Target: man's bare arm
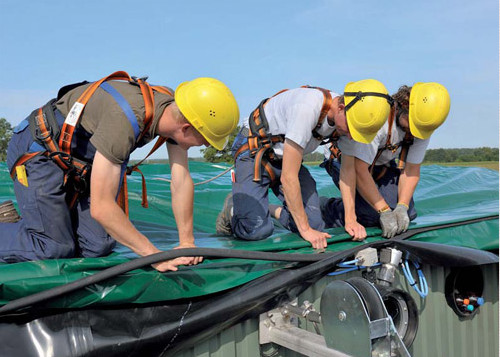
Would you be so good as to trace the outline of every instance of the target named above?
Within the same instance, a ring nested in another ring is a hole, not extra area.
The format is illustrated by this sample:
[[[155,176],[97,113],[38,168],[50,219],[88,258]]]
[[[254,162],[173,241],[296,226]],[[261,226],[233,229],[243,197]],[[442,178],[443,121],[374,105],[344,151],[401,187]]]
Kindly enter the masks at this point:
[[[134,227],[121,208],[116,202],[115,198],[119,188],[121,168],[120,165],[111,162],[98,152],[96,152],[93,163],[91,178],[91,192],[90,196],[91,204],[91,215],[95,219],[103,226],[107,233],[120,243],[126,246],[139,255],[144,256],[160,252],[149,240]],[[177,265],[189,263],[189,259],[183,258],[176,258],[176,259],[156,264],[155,268],[160,271],[177,270]]]

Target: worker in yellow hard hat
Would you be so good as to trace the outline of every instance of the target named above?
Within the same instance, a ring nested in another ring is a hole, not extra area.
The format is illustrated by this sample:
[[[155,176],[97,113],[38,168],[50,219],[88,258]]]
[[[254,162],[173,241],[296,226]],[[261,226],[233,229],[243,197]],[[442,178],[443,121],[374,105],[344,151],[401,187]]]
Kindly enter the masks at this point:
[[[369,79],[347,84],[343,96],[322,88],[308,86],[282,91],[268,99],[263,100],[253,112],[234,141],[233,150],[235,157],[235,177],[232,187],[232,194],[227,197],[215,225],[219,234],[229,234],[245,240],[258,240],[266,238],[272,234],[274,226],[272,218],[277,219],[283,227],[297,233],[315,248],[324,248],[327,244],[326,240],[330,235],[323,231],[325,225],[319,212],[319,200],[315,182],[306,167],[302,165],[303,156],[312,152],[323,142],[345,136],[361,142],[370,142],[387,119],[392,100],[383,84],[376,80]],[[279,205],[269,205],[268,194],[269,187],[283,204]]]
[[[420,177],[420,167],[432,134],[447,118],[450,108],[450,97],[446,88],[442,84],[430,82],[431,83],[415,83],[413,87],[403,86],[393,95],[394,103],[389,120],[376,134],[369,145],[345,138],[340,139],[336,148],[333,144],[325,154],[326,158],[322,165],[332,177],[334,182],[343,189],[342,198],[321,198],[321,208],[323,217],[328,227],[344,226],[355,240],[363,240],[366,236],[365,226],[380,226],[384,237],[390,238],[407,230],[411,220],[415,219],[417,215],[412,198]],[[347,188],[341,186],[346,175],[356,176],[355,185]]]
[[[144,78],[130,77],[126,72],[117,72],[94,83],[82,82],[62,88],[56,98],[35,111],[15,129],[8,148],[7,163],[14,181],[14,187],[22,220],[9,201],[0,205],[0,262],[11,262],[44,259],[105,256],[111,252],[117,241],[143,257],[160,251],[152,242],[135,228],[117,202],[117,194],[120,190],[131,152],[158,137],[160,146],[165,140],[171,171],[172,206],[179,234],[179,247],[194,247],[193,224],[193,204],[194,186],[189,172],[187,151],[190,147],[211,145],[220,150],[225,146],[228,136],[235,128],[239,119],[238,105],[232,93],[224,83],[212,78],[199,78],[180,84],[175,92],[167,87],[149,85]],[[198,264],[202,257],[183,257],[153,265],[159,271],[176,270],[179,264]]]

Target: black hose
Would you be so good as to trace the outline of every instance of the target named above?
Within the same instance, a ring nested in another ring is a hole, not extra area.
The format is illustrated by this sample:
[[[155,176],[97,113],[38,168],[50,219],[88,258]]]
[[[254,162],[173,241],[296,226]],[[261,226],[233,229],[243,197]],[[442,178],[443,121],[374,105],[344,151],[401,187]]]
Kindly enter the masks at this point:
[[[17,299],[8,303],[0,308],[0,315],[24,308],[80,289],[124,273],[156,263],[173,259],[178,257],[199,256],[217,258],[232,258],[275,261],[302,262],[316,262],[329,257],[334,253],[311,254],[289,253],[274,253],[254,251],[223,249],[207,248],[185,248],[161,252],[129,261],[104,270],[90,276],[77,280],[70,283]]]
[[[316,262],[331,257],[334,253],[311,254],[289,253],[273,253],[254,251],[207,248],[185,248],[166,251],[143,257],[109,268],[90,276],[75,281],[70,283],[14,300],[0,308],[0,315],[27,307],[77,290],[127,272],[133,270],[156,263],[172,259],[183,256],[199,256],[217,258],[234,258],[258,260],[299,262]],[[482,221],[494,219],[498,219],[500,215],[493,215],[469,220],[413,229],[394,237],[392,240],[404,240],[418,234],[433,230],[475,223]],[[383,242],[374,242],[386,245],[388,241]],[[379,244],[369,244],[377,246]]]

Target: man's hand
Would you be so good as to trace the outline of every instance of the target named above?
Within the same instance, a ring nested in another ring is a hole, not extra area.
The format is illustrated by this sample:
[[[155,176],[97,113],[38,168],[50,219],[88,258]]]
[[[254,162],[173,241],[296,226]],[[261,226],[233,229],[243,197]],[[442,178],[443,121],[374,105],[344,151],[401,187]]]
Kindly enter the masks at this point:
[[[364,226],[360,224],[356,221],[351,221],[353,222],[346,222],[344,228],[347,233],[353,238],[353,241],[363,241],[367,236],[367,234]]]
[[[190,264],[192,257],[179,257],[174,259],[154,264],[152,264],[153,267],[160,272],[173,271],[177,271],[179,265],[190,265]]]
[[[402,204],[398,203],[397,206],[394,211],[393,211],[396,217],[398,226],[397,235],[408,230],[410,220],[408,214],[408,207],[404,204]]]
[[[301,233],[302,238],[307,241],[311,243],[313,248],[316,249],[322,249],[327,247],[327,244],[326,239],[331,237],[331,235],[327,233],[318,231],[311,228],[310,228],[306,231]]]
[[[382,230],[382,237],[391,238],[393,238],[397,232],[398,228],[398,224],[396,216],[392,210],[388,209],[388,210],[380,213],[380,219],[379,219]]]
[[[202,262],[203,261],[203,257],[199,256],[197,257],[185,257],[185,258],[189,259],[189,263],[184,264],[186,265],[196,265]],[[179,246],[174,248],[175,249],[192,248],[196,248],[196,246],[194,244],[190,243],[181,243]]]

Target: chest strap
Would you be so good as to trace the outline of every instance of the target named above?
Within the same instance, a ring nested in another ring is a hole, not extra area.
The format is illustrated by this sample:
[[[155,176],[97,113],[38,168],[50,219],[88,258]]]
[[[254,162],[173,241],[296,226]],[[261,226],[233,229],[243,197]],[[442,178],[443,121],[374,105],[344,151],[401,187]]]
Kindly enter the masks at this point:
[[[241,146],[235,153],[235,160],[242,152],[249,150],[250,156],[255,158],[254,165],[254,182],[261,182],[262,178],[262,166],[268,172],[273,185],[278,178],[270,162],[279,160],[276,156],[272,148],[275,144],[285,142],[285,134],[273,135],[269,134],[269,125],[265,113],[264,108],[270,99],[288,90],[284,89],[275,94],[271,97],[263,100],[255,110],[249,115],[249,134],[247,138],[247,143]],[[324,96],[324,100],[317,123],[312,132],[313,137],[321,141],[328,139],[318,133],[332,104],[332,98],[329,90],[317,87],[303,86],[300,88],[307,88],[320,90]]]

